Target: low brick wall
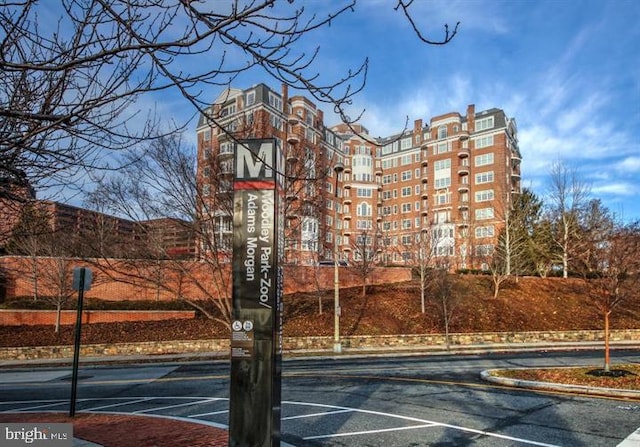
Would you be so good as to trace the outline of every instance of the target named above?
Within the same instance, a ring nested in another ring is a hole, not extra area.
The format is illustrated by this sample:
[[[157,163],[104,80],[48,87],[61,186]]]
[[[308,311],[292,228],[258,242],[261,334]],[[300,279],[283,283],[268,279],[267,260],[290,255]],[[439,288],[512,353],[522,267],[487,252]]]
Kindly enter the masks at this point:
[[[122,344],[107,344],[85,345],[81,347],[81,357],[156,355],[194,353],[221,353],[226,356],[230,348],[228,339],[212,339],[210,340],[187,340]],[[451,344],[456,346],[487,345],[507,345],[551,343],[574,343],[590,341],[603,341],[603,331],[571,331],[561,332],[541,331],[539,332],[507,332],[456,334],[450,334]],[[440,347],[445,346],[445,338],[443,334],[364,336],[342,337],[341,341],[346,351],[363,349],[414,349]],[[73,357],[73,346],[55,346],[57,347],[0,348],[0,360],[68,359]],[[284,353],[296,351],[331,351],[333,346],[333,337],[284,337]],[[611,332],[611,342],[636,341],[640,344],[640,329],[632,330],[616,330]]]
[[[98,323],[105,323],[127,321],[156,321],[174,319],[193,319],[195,316],[195,311],[112,311],[88,310],[83,312],[82,316],[84,324]],[[0,326],[43,325],[54,325],[56,320],[56,312],[43,310],[0,310]],[[76,324],[77,312],[74,310],[63,310],[60,315],[61,319],[60,324],[65,325]]]
[[[85,298],[96,298],[112,300],[155,300],[168,301],[176,299],[176,290],[185,298],[197,300],[209,297],[231,296],[231,269],[227,265],[221,270],[212,271],[211,266],[206,263],[194,261],[180,261],[181,269],[176,269],[172,261],[155,262],[115,260],[95,260],[91,263],[79,259],[37,258],[10,256],[0,256],[0,272],[4,271],[7,275],[5,296],[0,292],[0,300],[23,296],[32,296],[34,287],[31,272],[35,270],[40,272],[59,268],[58,262],[65,262],[70,273],[73,267],[87,267],[93,270],[93,283],[91,289],[84,294]],[[284,294],[333,289],[333,267],[313,266],[284,265]],[[374,267],[370,273],[367,283],[371,285],[403,282],[411,280],[411,269],[403,267]],[[361,286],[361,280],[357,267],[340,267],[340,286],[344,288]],[[38,284],[39,294],[43,296],[56,296],[58,282],[41,278]],[[163,287],[158,287],[156,278],[162,278]],[[203,288],[208,289],[208,295],[203,292]],[[189,273],[182,275],[177,274],[184,271]]]

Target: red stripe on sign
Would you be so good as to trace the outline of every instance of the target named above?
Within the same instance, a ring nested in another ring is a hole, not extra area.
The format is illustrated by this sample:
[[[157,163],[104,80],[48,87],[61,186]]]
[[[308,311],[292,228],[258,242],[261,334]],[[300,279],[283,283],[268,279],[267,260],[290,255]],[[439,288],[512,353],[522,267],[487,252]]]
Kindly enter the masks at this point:
[[[274,189],[274,181],[235,181],[234,186],[234,190],[239,190],[260,189]]]

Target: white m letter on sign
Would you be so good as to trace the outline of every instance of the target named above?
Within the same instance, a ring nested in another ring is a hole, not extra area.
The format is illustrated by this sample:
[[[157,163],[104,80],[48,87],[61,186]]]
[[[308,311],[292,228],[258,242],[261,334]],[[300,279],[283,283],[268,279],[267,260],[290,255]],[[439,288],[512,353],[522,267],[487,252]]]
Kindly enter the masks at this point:
[[[274,147],[272,142],[261,142],[260,147],[251,148],[242,144],[237,144],[236,167],[236,178],[241,179],[273,179]]]

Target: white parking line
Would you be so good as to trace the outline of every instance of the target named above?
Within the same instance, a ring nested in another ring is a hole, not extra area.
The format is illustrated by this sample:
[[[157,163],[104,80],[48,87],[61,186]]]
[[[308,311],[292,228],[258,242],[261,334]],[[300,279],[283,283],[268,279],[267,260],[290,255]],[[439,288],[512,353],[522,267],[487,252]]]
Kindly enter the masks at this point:
[[[220,411],[210,412],[198,414],[190,415],[187,417],[196,418],[206,416],[216,415],[228,413],[230,411],[228,410],[222,410]]]
[[[55,401],[45,404],[35,406],[27,407],[16,409],[2,411],[2,413],[23,412],[28,412],[32,410],[35,410],[44,408],[57,406],[61,405],[65,405],[69,403],[68,399],[67,401]]]
[[[624,440],[619,444],[618,443],[617,447],[639,447],[640,445],[640,428],[638,428],[635,432],[630,435]]]
[[[353,412],[354,411],[350,409],[346,409],[344,410],[330,411],[317,413],[294,416],[283,418],[280,420],[290,420],[297,419],[314,417],[318,417],[335,414],[345,413],[349,412]]]
[[[385,432],[393,432],[397,431],[419,429],[432,427],[438,424],[423,424],[425,425],[407,426],[400,427],[365,431],[354,432],[344,433],[340,433],[325,435],[321,435],[306,437],[302,439],[306,440],[311,440],[327,438],[341,437],[361,435],[382,433]]]
[[[178,404],[161,407],[145,409],[146,410],[140,410],[132,412],[131,414],[141,414],[151,412],[160,411],[162,410],[176,408],[201,404],[206,403],[213,402],[219,399],[214,398],[206,399],[198,401],[182,403],[183,404]]]
[[[344,410],[352,410],[356,412],[392,418],[424,424],[427,426],[435,427],[435,426],[448,428],[466,432],[480,434],[484,436],[513,441],[525,444],[543,447],[559,447],[559,445],[543,443],[531,440],[503,435],[486,431],[432,421],[417,418],[382,412],[338,406],[300,402],[285,401],[284,403],[295,405],[312,406]],[[332,437],[328,435],[325,437]],[[337,434],[332,435],[336,436]]]
[[[125,401],[112,404],[108,405],[100,406],[96,407],[88,408],[81,410],[84,412],[89,412],[111,408],[126,405],[149,401],[151,399],[149,398],[140,398],[142,399],[132,400],[125,400]]]

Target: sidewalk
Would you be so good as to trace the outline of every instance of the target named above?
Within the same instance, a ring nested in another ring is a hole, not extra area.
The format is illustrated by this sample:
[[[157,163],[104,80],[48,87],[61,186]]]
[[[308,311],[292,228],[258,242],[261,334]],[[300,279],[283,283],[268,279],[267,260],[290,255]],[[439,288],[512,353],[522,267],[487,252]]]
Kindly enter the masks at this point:
[[[73,418],[61,413],[19,413],[21,414],[1,413],[0,422],[67,423],[73,423],[74,429],[74,447],[144,447],[148,446],[161,447],[226,447],[228,443],[228,434],[227,430],[208,425],[171,418],[130,415],[124,415],[89,413],[79,413]]]

